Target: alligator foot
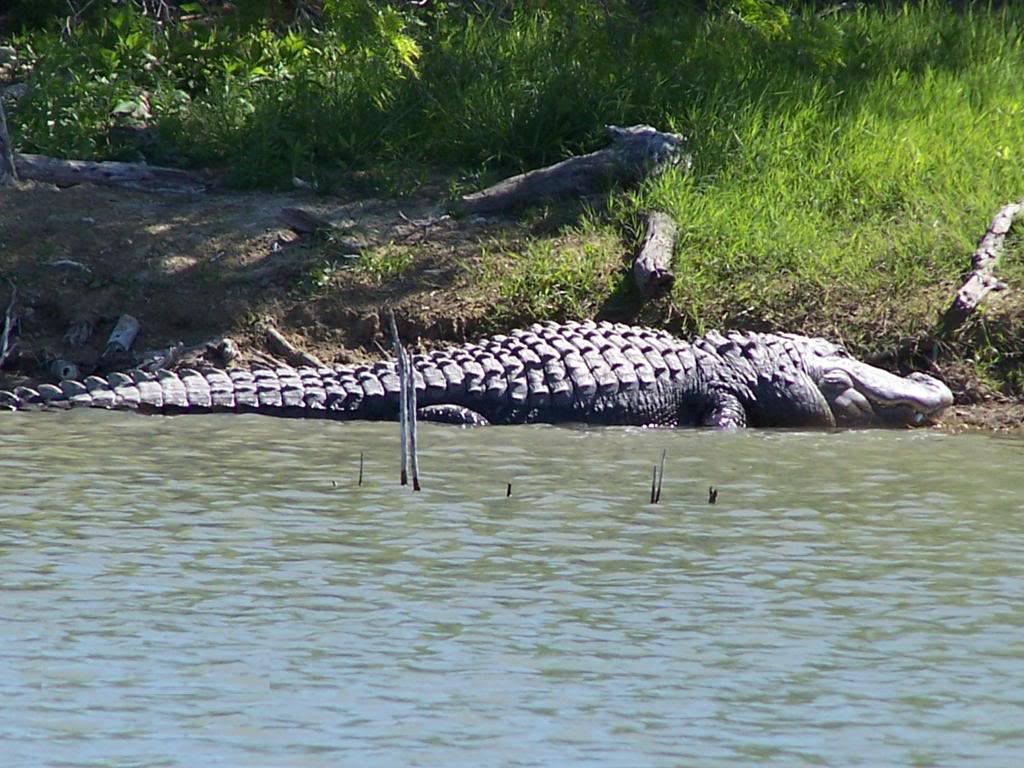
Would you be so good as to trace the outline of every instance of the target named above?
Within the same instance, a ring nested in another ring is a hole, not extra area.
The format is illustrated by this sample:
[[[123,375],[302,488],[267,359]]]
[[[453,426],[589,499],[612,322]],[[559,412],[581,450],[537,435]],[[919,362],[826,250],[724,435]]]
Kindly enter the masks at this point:
[[[417,416],[421,421],[468,426],[486,426],[491,423],[481,414],[471,409],[461,406],[449,404],[433,405],[422,407],[417,410]]]

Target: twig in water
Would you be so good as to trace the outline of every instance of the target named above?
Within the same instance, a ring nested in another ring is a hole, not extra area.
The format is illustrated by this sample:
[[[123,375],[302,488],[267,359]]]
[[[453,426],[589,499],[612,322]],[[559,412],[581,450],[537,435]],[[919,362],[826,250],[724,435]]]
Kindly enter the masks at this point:
[[[658,468],[656,464],[652,467],[652,479],[650,497],[650,503],[654,505],[656,498],[656,488],[658,473]]]
[[[664,472],[666,456],[667,451],[664,448],[661,457],[660,468],[658,473],[657,488],[654,503],[659,503],[661,495],[662,483],[664,476]]]

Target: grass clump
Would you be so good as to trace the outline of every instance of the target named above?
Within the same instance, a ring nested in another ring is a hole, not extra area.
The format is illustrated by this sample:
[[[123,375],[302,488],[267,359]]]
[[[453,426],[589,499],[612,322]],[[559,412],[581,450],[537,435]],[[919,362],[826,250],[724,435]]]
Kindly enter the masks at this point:
[[[402,276],[408,269],[413,262],[414,254],[410,248],[391,244],[363,252],[355,261],[355,268],[357,272],[365,276],[376,284],[382,284]]]
[[[543,319],[582,319],[595,315],[613,295],[619,282],[622,263],[618,241],[608,231],[574,232],[554,240],[533,238],[520,249],[502,253],[484,253],[481,258],[485,285],[492,286],[496,296],[493,308],[488,318],[496,328]]]

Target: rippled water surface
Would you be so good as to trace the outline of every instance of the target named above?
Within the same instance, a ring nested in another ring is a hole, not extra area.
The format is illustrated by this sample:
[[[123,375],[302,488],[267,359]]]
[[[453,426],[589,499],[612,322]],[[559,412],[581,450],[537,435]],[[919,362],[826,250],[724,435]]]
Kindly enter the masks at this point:
[[[422,494],[397,487],[397,427],[223,416],[167,418],[78,412],[0,415],[0,760],[3,766],[520,766],[890,766],[1019,766],[1024,761],[1024,440],[927,432],[727,433],[536,427],[477,429],[421,427]],[[662,502],[648,505],[651,469],[664,447],[668,454]],[[356,487],[360,451],[365,455],[363,486]],[[707,504],[709,484],[721,491],[717,505]]]

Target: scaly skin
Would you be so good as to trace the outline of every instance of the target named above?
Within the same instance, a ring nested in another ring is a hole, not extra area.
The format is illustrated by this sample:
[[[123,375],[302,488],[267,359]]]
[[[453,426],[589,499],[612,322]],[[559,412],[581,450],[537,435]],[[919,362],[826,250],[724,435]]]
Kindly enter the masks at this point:
[[[556,422],[674,426],[753,427],[814,427],[922,424],[932,422],[952,403],[951,393],[940,381],[920,373],[902,378],[850,358],[841,348],[824,340],[788,334],[714,333],[687,343],[663,331],[617,324],[586,322],[560,324],[546,323],[464,345],[413,356],[418,403],[422,419],[464,424]],[[329,368],[182,369],[151,374],[134,371],[0,393],[0,408],[92,406],[166,413],[233,411],[283,416],[342,419],[396,419],[399,385],[394,361],[382,361],[372,365]]]

